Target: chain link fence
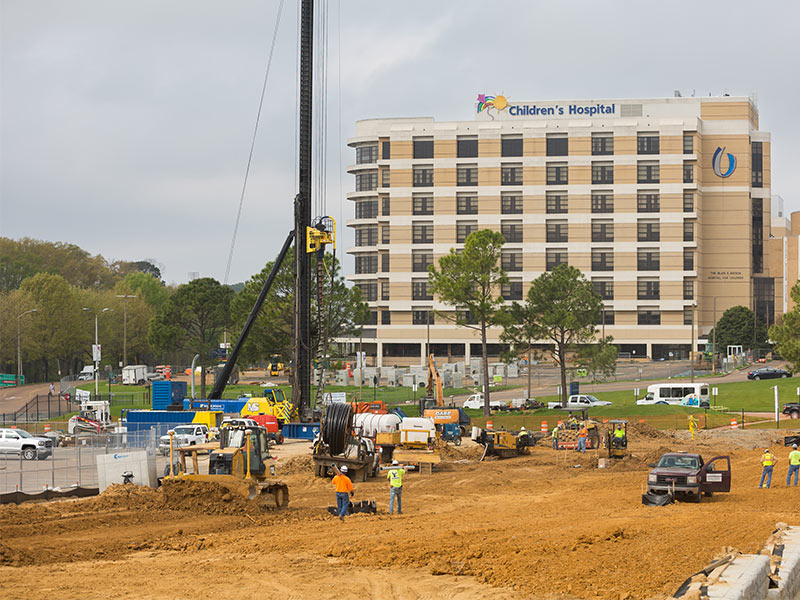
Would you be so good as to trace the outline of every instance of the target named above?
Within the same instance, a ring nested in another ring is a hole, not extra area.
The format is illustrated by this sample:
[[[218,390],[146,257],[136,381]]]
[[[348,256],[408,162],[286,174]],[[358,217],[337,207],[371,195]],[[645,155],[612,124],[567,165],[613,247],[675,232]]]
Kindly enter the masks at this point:
[[[158,445],[159,429],[155,427],[143,428],[136,431],[123,433],[112,433],[96,435],[82,435],[63,439],[58,446],[53,448],[51,456],[26,461],[22,455],[8,452],[0,453],[0,494],[17,491],[28,493],[35,493],[50,489],[61,489],[73,487],[98,487],[98,477],[96,459],[97,455],[148,449],[156,453],[158,473],[162,473],[169,459],[158,454]],[[32,426],[28,431],[33,434],[38,435]]]

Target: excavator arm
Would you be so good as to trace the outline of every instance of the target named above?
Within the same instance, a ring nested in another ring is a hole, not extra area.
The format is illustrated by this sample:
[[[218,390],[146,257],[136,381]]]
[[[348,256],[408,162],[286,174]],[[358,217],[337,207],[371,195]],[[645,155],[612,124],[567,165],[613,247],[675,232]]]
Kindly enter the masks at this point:
[[[441,377],[436,367],[433,354],[429,354],[429,358],[428,379],[426,388],[427,396],[435,399],[435,405],[438,407],[443,407],[444,405],[443,386]]]

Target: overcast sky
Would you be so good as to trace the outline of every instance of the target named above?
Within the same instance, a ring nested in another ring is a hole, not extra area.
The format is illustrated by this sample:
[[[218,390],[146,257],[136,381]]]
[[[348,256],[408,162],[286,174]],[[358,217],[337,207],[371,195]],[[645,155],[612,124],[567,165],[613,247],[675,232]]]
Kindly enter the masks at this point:
[[[279,1],[129,0],[0,0],[0,236],[75,243],[110,260],[154,259],[169,282],[185,282],[191,272],[223,279]],[[773,133],[772,193],[784,196],[787,211],[800,210],[800,174],[792,145],[799,139],[800,57],[795,41],[800,14],[799,2],[595,1],[383,1],[328,0],[327,212],[342,221],[353,217],[352,203],[339,200],[355,183],[341,169],[354,162],[354,152],[343,145],[360,118],[430,115],[440,120],[471,120],[476,93],[504,93],[517,101],[672,96],[675,89],[702,94],[758,95],[761,129]],[[296,191],[296,122],[297,0],[285,0],[229,283],[245,280],[273,259],[292,224],[292,200]],[[344,233],[343,246],[352,246],[352,234]]]

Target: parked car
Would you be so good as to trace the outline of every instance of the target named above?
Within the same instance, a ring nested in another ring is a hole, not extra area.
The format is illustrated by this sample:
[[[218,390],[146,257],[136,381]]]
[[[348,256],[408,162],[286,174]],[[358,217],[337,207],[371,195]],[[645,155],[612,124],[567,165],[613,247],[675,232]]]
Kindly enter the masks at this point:
[[[583,394],[569,396],[565,409],[586,409],[596,407],[613,405],[611,401],[602,401],[591,395]],[[557,409],[562,407],[560,402],[548,402],[548,409]]]
[[[682,495],[699,503],[703,495],[710,496],[715,492],[729,492],[731,484],[731,469],[729,456],[717,456],[706,463],[700,454],[680,453],[667,453],[662,456],[657,464],[650,463],[651,470],[648,476],[648,493]]]
[[[761,367],[752,371],[748,372],[747,377],[750,380],[756,380],[778,378],[787,378],[793,376],[789,371],[772,367]]]
[[[482,393],[470,395],[463,403],[462,407],[466,409],[473,409],[480,410],[484,408],[484,401]],[[492,400],[490,397],[490,409],[495,410],[502,410],[507,407],[507,403],[497,400]]]
[[[800,403],[795,402],[791,403],[784,403],[782,410],[782,414],[789,416],[792,419],[800,419]]]
[[[43,459],[48,457],[52,454],[53,444],[53,440],[43,437],[35,436],[21,429],[15,429],[7,428],[5,429],[0,429],[0,453],[7,454],[21,454],[25,460]]]
[[[207,426],[203,424],[187,424],[174,427],[174,448],[176,449],[180,447],[203,444],[209,441],[209,431]],[[168,434],[160,437],[159,442],[159,449],[164,456],[168,455],[170,451],[170,437]]]

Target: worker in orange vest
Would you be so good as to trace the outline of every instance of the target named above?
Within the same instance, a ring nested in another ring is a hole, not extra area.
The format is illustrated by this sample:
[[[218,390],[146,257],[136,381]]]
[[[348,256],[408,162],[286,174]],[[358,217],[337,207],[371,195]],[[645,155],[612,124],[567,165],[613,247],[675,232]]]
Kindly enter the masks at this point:
[[[578,435],[578,446],[577,450],[581,452],[585,453],[586,449],[586,445],[588,436],[588,430],[585,423],[581,423],[581,426]]]
[[[348,469],[346,465],[342,466],[340,471],[335,464],[331,464],[336,474],[332,479],[332,483],[335,487],[337,503],[337,514],[342,522],[349,509],[350,499],[354,494],[354,490],[352,482],[347,475]]]

